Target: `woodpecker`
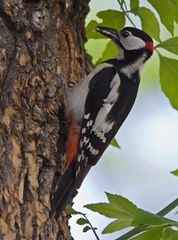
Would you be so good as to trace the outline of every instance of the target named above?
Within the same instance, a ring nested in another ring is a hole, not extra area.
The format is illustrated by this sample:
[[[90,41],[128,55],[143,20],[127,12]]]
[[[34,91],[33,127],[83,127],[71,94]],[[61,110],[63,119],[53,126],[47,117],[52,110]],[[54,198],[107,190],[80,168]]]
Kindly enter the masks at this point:
[[[126,27],[120,30],[116,30],[108,27],[97,27],[96,31],[111,39],[115,43],[119,49],[119,55],[104,62],[97,66],[86,78],[82,80],[73,88],[66,89],[67,113],[70,125],[68,136],[66,143],[66,154],[67,166],[64,174],[56,186],[52,199],[52,211],[58,217],[69,201],[74,197],[77,191],[91,167],[96,164],[128,115],[135,101],[137,95],[140,78],[140,72],[144,64],[151,56],[153,52],[153,39],[146,33],[139,29],[131,27]]]

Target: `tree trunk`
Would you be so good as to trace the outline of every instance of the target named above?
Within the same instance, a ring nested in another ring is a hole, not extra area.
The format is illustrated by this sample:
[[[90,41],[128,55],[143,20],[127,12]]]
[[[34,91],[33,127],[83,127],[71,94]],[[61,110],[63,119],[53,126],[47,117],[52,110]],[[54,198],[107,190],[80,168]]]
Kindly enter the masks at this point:
[[[62,174],[65,164],[65,143],[67,131],[67,124],[65,116],[65,102],[62,81],[68,81],[77,82],[87,73],[88,63],[84,48],[85,37],[84,32],[84,20],[88,11],[88,0],[33,0],[0,0],[0,240],[27,239],[70,239],[70,233],[67,223],[67,216],[63,215],[57,220],[50,216],[50,197],[54,189],[56,180]]]

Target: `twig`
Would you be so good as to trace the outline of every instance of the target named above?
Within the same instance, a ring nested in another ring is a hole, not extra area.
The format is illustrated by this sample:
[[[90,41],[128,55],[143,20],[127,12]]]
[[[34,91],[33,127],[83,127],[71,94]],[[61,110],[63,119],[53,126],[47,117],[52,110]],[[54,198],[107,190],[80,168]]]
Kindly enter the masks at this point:
[[[130,17],[127,10],[127,5],[126,7],[125,1],[119,0],[118,0],[119,6],[120,4],[121,9],[131,23],[134,27],[136,27],[134,23]],[[125,9],[124,7],[125,5]]]
[[[87,220],[89,225],[90,225],[91,229],[93,232],[97,240],[100,240],[96,232],[94,227],[92,225],[89,220],[86,216],[87,215],[82,213],[83,217]]]
[[[176,199],[167,206],[157,213],[157,215],[161,216],[165,216],[167,214],[171,211],[178,206],[178,198]]]

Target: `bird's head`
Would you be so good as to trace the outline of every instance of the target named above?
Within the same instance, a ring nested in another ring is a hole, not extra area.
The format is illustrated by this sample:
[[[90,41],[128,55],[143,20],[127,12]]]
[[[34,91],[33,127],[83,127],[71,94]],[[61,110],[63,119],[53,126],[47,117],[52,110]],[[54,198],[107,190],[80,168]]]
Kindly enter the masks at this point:
[[[135,60],[144,55],[145,57],[145,61],[149,58],[151,57],[154,48],[152,39],[148,34],[141,30],[133,27],[126,27],[120,30],[118,30],[106,27],[98,27],[94,30],[104,35],[112,40],[120,49],[120,58],[129,62],[131,62]]]

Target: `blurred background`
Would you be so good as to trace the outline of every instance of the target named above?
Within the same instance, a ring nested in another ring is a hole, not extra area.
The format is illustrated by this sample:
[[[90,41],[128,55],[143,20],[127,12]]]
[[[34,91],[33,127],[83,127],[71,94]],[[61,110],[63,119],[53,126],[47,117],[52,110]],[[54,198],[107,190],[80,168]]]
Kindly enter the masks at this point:
[[[97,233],[102,240],[110,240],[120,236],[124,231],[116,232],[115,234],[103,235],[101,233],[104,227],[112,220],[83,208],[83,205],[100,202],[108,202],[104,192],[108,192],[118,194],[127,198],[141,208],[156,213],[175,199],[178,195],[177,184],[178,186],[178,179],[169,172],[178,168],[178,113],[170,104],[166,96],[162,93],[159,81],[159,60],[156,51],[153,56],[145,66],[142,75],[138,96],[130,114],[117,134],[116,138],[121,148],[120,150],[110,146],[106,151],[96,166],[94,166],[83,183],[76,198],[74,200],[74,209],[86,213],[93,225],[98,228]],[[109,9],[115,9],[119,10],[119,6],[116,0],[107,0],[103,1],[91,0],[90,5],[91,10],[87,18],[86,24],[92,19],[96,19],[95,15],[99,11]],[[82,233],[82,226],[77,225],[76,221],[80,216],[73,216],[70,221],[72,235],[75,240],[94,240],[96,239],[92,232]],[[101,56],[107,40],[91,40],[86,44],[86,48],[93,58],[93,62],[96,62]],[[170,37],[169,33],[163,27],[161,36],[163,40]],[[175,210],[167,216],[178,220],[178,215]],[[140,21],[135,18],[134,22],[138,23],[138,27],[140,27]],[[168,57],[168,52],[164,54]],[[146,3],[142,0],[141,3]]]

